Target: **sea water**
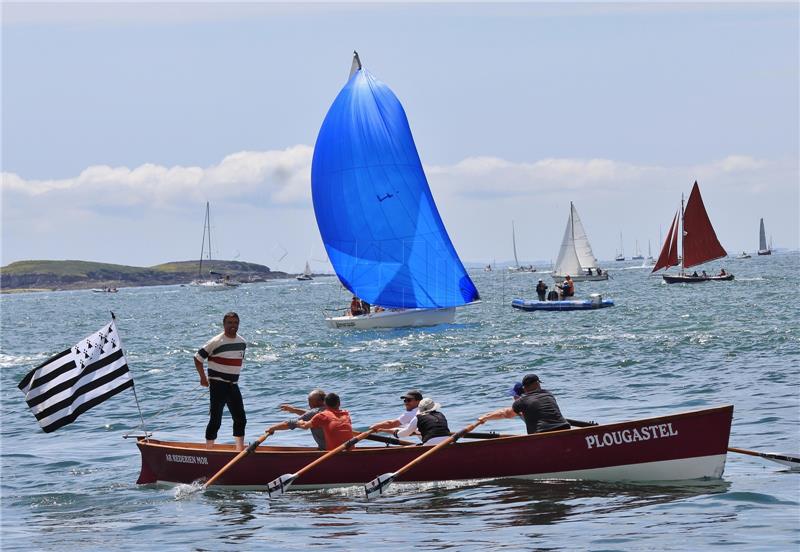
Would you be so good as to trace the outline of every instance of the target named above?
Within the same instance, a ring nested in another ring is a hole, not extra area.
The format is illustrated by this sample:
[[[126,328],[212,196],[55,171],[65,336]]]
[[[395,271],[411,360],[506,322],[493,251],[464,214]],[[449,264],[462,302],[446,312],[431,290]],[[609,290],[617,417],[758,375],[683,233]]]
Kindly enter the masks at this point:
[[[595,311],[521,313],[509,306],[513,297],[534,298],[538,277],[553,286],[549,274],[472,273],[484,302],[458,310],[455,324],[430,328],[363,331],[328,330],[321,309],[347,306],[350,298],[334,277],[310,281],[278,280],[212,294],[181,286],[122,288],[115,294],[69,291],[4,295],[0,300],[2,311],[2,543],[2,550],[249,550],[454,548],[460,550],[591,549],[595,550],[698,549],[721,545],[736,549],[796,550],[800,542],[800,474],[762,459],[730,454],[722,481],[655,485],[585,482],[499,480],[392,486],[384,497],[367,502],[360,488],[289,492],[272,502],[264,492],[214,489],[180,494],[173,488],[136,485],[141,460],[133,439],[122,438],[140,423],[134,395],[129,389],[81,416],[78,421],[51,434],[42,433],[16,385],[30,369],[106,324],[114,311],[147,428],[162,440],[202,441],[207,420],[207,391],[200,387],[191,355],[221,328],[222,314],[233,309],[241,316],[240,333],[249,341],[241,383],[248,418],[247,441],[255,440],[268,424],[288,418],[277,407],[283,401],[303,406],[307,392],[316,386],[339,393],[358,430],[401,413],[400,395],[415,387],[441,404],[452,430],[459,430],[485,412],[511,404],[506,391],[526,373],[537,372],[568,418],[612,422],[728,404],[735,406],[730,446],[800,455],[800,326],[798,322],[800,256],[795,253],[712,263],[710,272],[723,266],[737,278],[732,282],[668,285],[634,263],[614,264],[609,282],[577,283],[577,298],[600,292],[617,306]],[[269,437],[273,443],[312,445],[309,433],[298,430]],[[523,432],[521,420],[489,422],[482,430]],[[231,442],[231,421],[226,412],[219,442]]]

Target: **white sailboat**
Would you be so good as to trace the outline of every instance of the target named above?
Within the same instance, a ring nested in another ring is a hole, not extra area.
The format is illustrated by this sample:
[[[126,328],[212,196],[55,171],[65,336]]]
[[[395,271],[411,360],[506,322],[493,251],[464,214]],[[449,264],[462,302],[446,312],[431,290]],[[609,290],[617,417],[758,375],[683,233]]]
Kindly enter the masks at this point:
[[[767,255],[771,255],[772,251],[770,250],[772,249],[771,238],[768,246],[765,233],[764,221],[762,217],[760,220],[759,241],[759,249],[757,253],[760,256]]]
[[[305,264],[305,267],[304,272],[296,277],[296,280],[301,281],[308,281],[313,280],[312,274],[308,260]]]
[[[533,265],[521,266],[518,260],[516,247],[515,232],[514,221],[512,221],[512,242],[515,265],[512,267],[508,267],[508,271],[513,273],[526,272],[535,272],[536,270]]]
[[[216,272],[209,271],[209,277],[204,277],[203,272],[203,258],[206,253],[206,234],[208,237],[208,244],[207,259],[210,265],[211,257],[211,238],[210,209],[209,202],[206,202],[206,209],[203,236],[201,244],[201,252],[199,262],[198,279],[192,282],[191,285],[203,291],[220,291],[229,290],[239,286],[239,284],[230,280],[229,276],[224,276]]]
[[[638,240],[635,240],[635,248],[634,255],[630,258],[633,260],[642,260],[645,258],[644,257],[639,250],[638,244]]]
[[[648,255],[646,259],[646,260],[651,261],[655,260],[654,259],[651,252],[651,246],[649,238],[648,240]]]
[[[624,249],[623,242],[622,233],[620,233],[620,248],[616,256],[615,257],[615,261],[625,261],[626,259],[624,255]]]
[[[552,276],[555,281],[562,281],[568,274],[573,281],[593,281],[608,280],[608,273],[599,267],[599,263],[594,255],[585,230],[575,207],[570,201],[570,212],[558,256],[553,269]]]

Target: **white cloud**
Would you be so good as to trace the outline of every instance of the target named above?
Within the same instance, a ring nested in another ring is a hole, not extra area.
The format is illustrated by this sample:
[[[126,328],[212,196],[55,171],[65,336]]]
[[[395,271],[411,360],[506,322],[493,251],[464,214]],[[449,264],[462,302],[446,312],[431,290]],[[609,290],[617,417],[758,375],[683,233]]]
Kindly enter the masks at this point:
[[[243,259],[270,264],[279,261],[271,250],[290,251],[293,270],[301,270],[310,249],[322,250],[313,216],[310,193],[311,146],[299,145],[281,150],[237,152],[208,167],[163,166],[149,163],[133,168],[99,165],[86,168],[78,176],[47,180],[26,180],[23,175],[2,172],[3,225],[3,263],[32,258],[87,258],[83,245],[112,226],[122,249],[92,260],[144,265],[183,258],[194,249],[204,203],[211,200],[217,226],[215,233],[222,257],[241,253]],[[757,217],[765,216],[784,246],[797,247],[797,159],[766,160],[744,155],[734,155],[693,165],[666,166],[605,159],[549,158],[527,163],[486,156],[469,157],[451,165],[426,166],[425,170],[444,223],[463,260],[492,259],[510,253],[510,220],[516,220],[520,253],[526,259],[548,259],[557,247],[570,200],[576,202],[599,255],[609,259],[619,241],[619,232],[657,247],[658,227],[668,225],[682,195],[698,180],[719,236],[730,250],[746,248],[753,239]],[[475,213],[480,213],[483,224],[475,225]]]
[[[88,167],[77,176],[63,179],[39,180],[27,180],[14,173],[2,173],[2,192],[45,199],[49,196],[58,197],[67,192],[72,203],[91,203],[124,206],[145,205],[157,207],[168,207],[192,201],[197,202],[219,199],[245,200],[252,197],[266,194],[272,203],[282,205],[307,203],[310,197],[310,167],[312,147],[297,145],[284,150],[261,152],[239,152],[227,156],[218,164],[206,168],[177,166],[167,167],[148,163],[132,169],[102,165]]]

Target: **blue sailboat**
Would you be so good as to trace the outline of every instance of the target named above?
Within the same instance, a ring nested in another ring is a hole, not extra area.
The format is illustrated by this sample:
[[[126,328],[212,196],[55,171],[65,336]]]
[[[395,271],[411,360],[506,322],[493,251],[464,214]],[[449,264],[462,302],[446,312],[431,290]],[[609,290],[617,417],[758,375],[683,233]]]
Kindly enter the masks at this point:
[[[459,258],[443,224],[424,173],[403,107],[390,88],[362,67],[358,54],[354,53],[350,76],[327,113],[316,141],[312,164],[312,197],[318,227],[329,258],[340,281],[351,293],[372,306],[370,313],[330,317],[326,319],[331,327],[358,328],[430,325],[453,322],[456,307],[479,301],[479,293]]]

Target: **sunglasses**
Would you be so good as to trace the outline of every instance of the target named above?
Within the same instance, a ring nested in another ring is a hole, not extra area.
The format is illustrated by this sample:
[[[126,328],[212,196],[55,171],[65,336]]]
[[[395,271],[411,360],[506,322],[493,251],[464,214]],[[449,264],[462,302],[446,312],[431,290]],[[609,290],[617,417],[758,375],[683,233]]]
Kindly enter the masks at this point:
[[[417,399],[408,398],[404,398],[402,399],[404,403],[408,403],[413,401]]]

